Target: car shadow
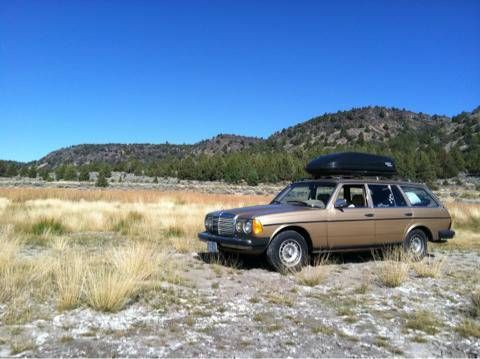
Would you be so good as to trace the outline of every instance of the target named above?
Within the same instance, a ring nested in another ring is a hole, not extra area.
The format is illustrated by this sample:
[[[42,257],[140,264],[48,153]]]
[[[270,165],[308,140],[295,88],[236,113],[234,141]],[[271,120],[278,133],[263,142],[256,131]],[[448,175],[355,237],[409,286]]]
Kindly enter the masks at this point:
[[[264,255],[260,255],[256,256],[237,253],[231,253],[223,254],[217,253],[199,252],[196,256],[197,259],[202,261],[208,264],[214,264],[221,265],[227,267],[244,270],[259,269],[265,269],[263,270],[274,271],[269,265]]]
[[[261,269],[271,271],[275,271],[268,263],[264,255],[258,255],[254,256],[245,254],[235,253],[229,253],[225,254],[204,252],[198,252],[195,258],[209,264],[215,264],[227,267],[244,270]],[[374,250],[349,252],[328,252],[312,255],[310,259],[310,265],[317,265],[321,263],[330,264],[349,264],[374,262],[375,261],[382,261],[382,249],[378,249]],[[434,254],[428,252],[427,257],[434,258]]]

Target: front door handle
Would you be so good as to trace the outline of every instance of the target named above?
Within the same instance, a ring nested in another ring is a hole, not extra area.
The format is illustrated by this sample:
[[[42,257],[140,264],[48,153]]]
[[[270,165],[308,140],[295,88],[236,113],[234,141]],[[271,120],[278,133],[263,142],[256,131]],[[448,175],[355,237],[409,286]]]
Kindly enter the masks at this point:
[[[367,217],[372,217],[375,215],[372,213],[368,213],[364,215]]]
[[[403,215],[410,217],[414,216],[413,215],[413,213],[406,213]]]

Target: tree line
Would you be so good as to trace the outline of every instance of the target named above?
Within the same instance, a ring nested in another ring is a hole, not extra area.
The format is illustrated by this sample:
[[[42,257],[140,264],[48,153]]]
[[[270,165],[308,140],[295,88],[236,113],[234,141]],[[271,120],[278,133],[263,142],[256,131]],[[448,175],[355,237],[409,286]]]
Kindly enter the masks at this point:
[[[476,175],[480,174],[480,134],[470,135],[467,146],[454,145],[447,152],[441,138],[431,133],[422,133],[404,132],[385,143],[364,142],[362,135],[347,145],[326,148],[319,144],[288,150],[274,143],[266,142],[242,151],[228,154],[206,155],[193,155],[182,158],[172,157],[146,163],[136,160],[129,160],[115,164],[99,163],[77,166],[66,164],[53,169],[44,168],[12,162],[0,161],[0,177],[22,176],[34,178],[40,177],[47,181],[54,180],[68,180],[91,181],[90,172],[97,172],[102,179],[111,177],[111,172],[116,171],[154,177],[175,177],[180,179],[210,181],[225,181],[229,183],[239,183],[244,181],[251,185],[261,183],[273,183],[281,181],[290,181],[309,176],[303,169],[307,162],[318,155],[343,151],[358,151],[391,156],[395,161],[400,176],[408,179],[430,183],[438,179],[456,177],[460,171]]]

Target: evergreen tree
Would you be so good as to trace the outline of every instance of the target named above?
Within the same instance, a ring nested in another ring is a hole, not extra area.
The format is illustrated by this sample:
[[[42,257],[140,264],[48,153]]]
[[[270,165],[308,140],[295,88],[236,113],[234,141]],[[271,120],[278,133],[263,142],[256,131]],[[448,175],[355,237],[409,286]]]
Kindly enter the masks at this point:
[[[79,177],[78,176],[79,181],[90,181],[90,172],[88,168],[89,167],[84,166],[80,168]]]
[[[109,184],[107,179],[104,173],[103,172],[99,172],[96,183],[95,184],[96,187],[104,187],[102,188],[108,187]]]

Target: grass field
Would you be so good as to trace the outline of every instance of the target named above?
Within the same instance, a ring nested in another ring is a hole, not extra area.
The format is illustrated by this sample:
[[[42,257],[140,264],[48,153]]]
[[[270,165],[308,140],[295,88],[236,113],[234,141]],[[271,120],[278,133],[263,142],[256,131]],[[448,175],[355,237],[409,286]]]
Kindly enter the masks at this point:
[[[0,252],[0,301],[11,304],[12,310],[2,319],[9,321],[28,320],[35,311],[26,304],[31,296],[40,300],[55,300],[57,308],[70,309],[83,304],[102,311],[116,311],[124,307],[127,301],[159,279],[179,280],[178,263],[171,262],[172,253],[188,253],[204,250],[203,244],[197,240],[196,234],[203,229],[203,220],[205,213],[217,209],[242,206],[269,202],[269,198],[264,196],[211,195],[202,193],[143,191],[45,189],[0,189],[0,240],[4,249]],[[480,205],[447,203],[458,235],[450,243],[433,246],[445,249],[480,250]],[[299,274],[318,281],[318,270]],[[394,274],[391,266],[386,272],[390,275]]]
[[[162,280],[175,281],[179,280],[180,265],[172,260],[172,253],[190,253],[204,248],[195,235],[203,228],[203,219],[206,212],[220,208],[235,207],[265,202],[267,198],[247,196],[224,196],[185,192],[165,193],[152,191],[78,190],[48,189],[0,189],[0,242],[3,248],[0,252],[0,302],[7,304],[8,310],[1,320],[5,323],[22,323],[41,316],[42,310],[35,303],[52,301],[59,310],[72,309],[84,304],[100,311],[117,311],[123,308],[126,302],[142,291],[149,290]],[[34,303],[29,298],[37,298]]]
[[[134,301],[162,301],[154,306],[165,306],[176,300],[175,295],[165,290],[162,283],[185,286],[193,285],[183,277],[189,270],[179,256],[206,249],[195,235],[203,229],[204,213],[218,209],[266,203],[271,199],[265,196],[213,195],[203,193],[143,191],[49,189],[0,189],[0,304],[2,325],[11,326],[21,325],[80,307],[89,308],[102,312],[118,312]],[[471,251],[480,251],[480,205],[452,203],[446,203],[452,215],[457,236],[447,244],[434,245],[433,249]],[[438,277],[444,272],[444,261],[423,262],[419,264],[395,260],[386,260],[377,262],[375,276],[386,287],[396,287],[408,279],[412,270],[419,277]],[[321,258],[317,266],[308,268],[294,276],[297,283],[314,287],[327,280],[333,269],[325,258]],[[219,263],[214,263],[210,266],[215,274],[224,273]],[[360,287],[366,292],[370,284],[364,283]],[[235,272],[235,263],[231,263],[230,270]],[[465,330],[472,330],[470,321]]]

